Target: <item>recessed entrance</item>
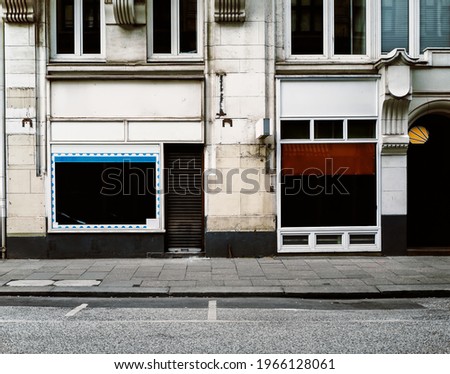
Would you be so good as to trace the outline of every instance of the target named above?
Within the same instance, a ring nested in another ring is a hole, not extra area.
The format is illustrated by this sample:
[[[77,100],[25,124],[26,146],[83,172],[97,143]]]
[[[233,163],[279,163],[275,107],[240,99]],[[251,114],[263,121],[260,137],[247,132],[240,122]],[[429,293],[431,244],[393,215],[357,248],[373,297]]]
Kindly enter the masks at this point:
[[[408,177],[407,228],[408,232],[407,243],[409,249],[433,250],[439,248],[450,250],[450,154],[448,143],[450,136],[450,117],[443,115],[432,114],[419,118],[410,129],[410,141],[407,158],[408,166]]]

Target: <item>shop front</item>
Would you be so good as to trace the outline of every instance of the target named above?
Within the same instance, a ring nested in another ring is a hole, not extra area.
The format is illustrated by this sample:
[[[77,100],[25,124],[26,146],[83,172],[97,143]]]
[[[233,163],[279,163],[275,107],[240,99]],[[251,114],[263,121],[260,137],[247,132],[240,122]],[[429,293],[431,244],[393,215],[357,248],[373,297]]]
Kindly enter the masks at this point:
[[[278,161],[278,252],[284,253],[355,252],[379,252],[381,248],[379,200],[379,137],[377,91],[377,76],[351,77],[327,76],[314,77],[280,78],[277,83],[279,96],[277,125]]]

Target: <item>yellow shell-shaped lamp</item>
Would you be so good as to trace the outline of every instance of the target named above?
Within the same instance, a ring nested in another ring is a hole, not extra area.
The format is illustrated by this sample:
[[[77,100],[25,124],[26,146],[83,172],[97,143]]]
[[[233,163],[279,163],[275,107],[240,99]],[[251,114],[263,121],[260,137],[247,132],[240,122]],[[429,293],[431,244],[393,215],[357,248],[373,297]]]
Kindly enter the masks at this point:
[[[408,134],[409,134],[410,143],[413,144],[423,144],[427,142],[429,138],[429,133],[427,129],[425,127],[421,126],[415,126],[410,129]]]

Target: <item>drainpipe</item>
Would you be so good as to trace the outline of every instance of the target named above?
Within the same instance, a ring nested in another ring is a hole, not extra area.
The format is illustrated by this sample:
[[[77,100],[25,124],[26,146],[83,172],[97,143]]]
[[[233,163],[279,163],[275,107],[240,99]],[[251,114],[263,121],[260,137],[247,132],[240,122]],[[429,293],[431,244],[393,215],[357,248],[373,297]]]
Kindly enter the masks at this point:
[[[6,101],[5,86],[5,59],[4,26],[3,17],[0,16],[0,236],[1,234],[0,243],[0,248],[2,261],[6,259],[6,134],[6,119],[5,114]]]

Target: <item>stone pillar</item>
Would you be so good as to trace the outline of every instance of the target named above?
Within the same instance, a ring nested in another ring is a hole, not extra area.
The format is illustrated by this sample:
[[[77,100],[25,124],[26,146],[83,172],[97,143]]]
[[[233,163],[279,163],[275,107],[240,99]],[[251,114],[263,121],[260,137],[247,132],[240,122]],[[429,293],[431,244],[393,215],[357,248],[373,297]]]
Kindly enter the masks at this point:
[[[226,8],[223,2],[210,0],[210,8],[208,13],[207,72],[206,158],[205,167],[210,182],[205,194],[206,204],[206,225],[205,244],[207,256],[244,256],[267,255],[276,253],[275,195],[267,185],[266,163],[273,153],[273,138],[258,139],[256,132],[257,123],[264,118],[273,118],[274,76],[274,14],[272,1],[248,0],[233,1],[233,6]]]
[[[412,95],[411,70],[411,64],[416,62],[408,57],[404,50],[397,50],[394,55],[380,61],[379,65],[379,71],[381,75],[380,88],[381,122],[382,133],[381,168],[381,217],[382,251],[385,255],[405,255],[407,248],[407,151],[409,142],[408,131],[408,116]]]

